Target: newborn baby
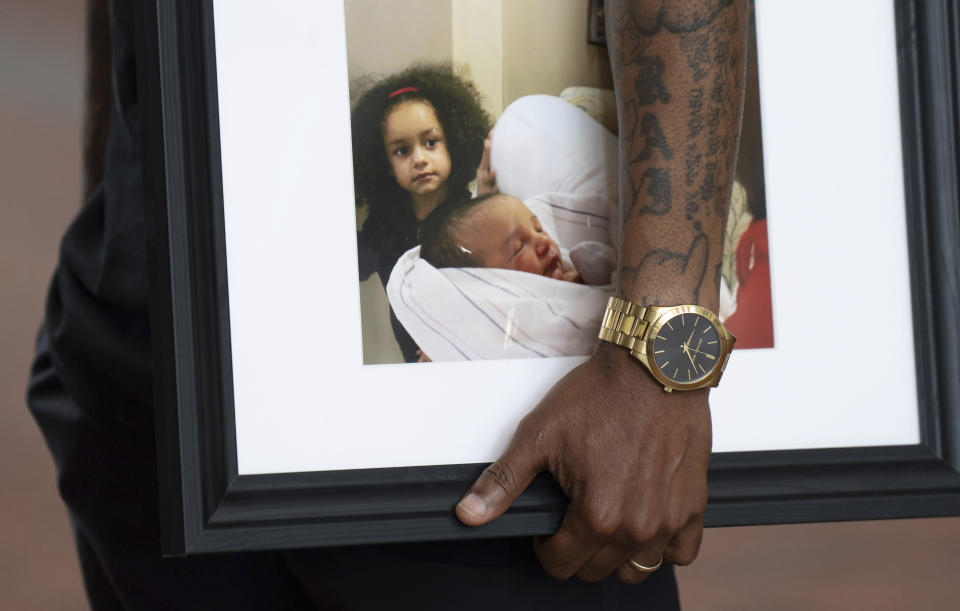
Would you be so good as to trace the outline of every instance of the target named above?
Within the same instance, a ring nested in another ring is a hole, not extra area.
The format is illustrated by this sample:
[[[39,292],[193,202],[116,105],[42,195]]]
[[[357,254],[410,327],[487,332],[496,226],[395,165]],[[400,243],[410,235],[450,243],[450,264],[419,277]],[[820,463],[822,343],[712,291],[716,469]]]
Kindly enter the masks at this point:
[[[610,279],[612,247],[598,243],[580,243],[570,252],[574,265],[564,263],[560,248],[544,229],[536,215],[518,198],[500,192],[464,202],[442,207],[431,214],[422,230],[420,257],[437,268],[452,267],[482,267],[518,270],[572,282],[587,282],[591,284],[606,284]],[[576,251],[581,251],[581,259],[597,260],[597,249],[603,250],[604,270],[598,272],[591,269],[582,274],[578,268]]]

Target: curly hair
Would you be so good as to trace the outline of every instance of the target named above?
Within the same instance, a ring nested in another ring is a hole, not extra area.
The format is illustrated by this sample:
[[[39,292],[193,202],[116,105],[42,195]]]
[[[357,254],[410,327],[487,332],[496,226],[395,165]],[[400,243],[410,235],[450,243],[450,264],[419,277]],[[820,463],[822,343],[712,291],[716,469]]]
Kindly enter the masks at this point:
[[[483,267],[483,263],[472,253],[460,246],[461,236],[482,205],[492,199],[503,195],[499,193],[491,193],[480,197],[455,201],[451,200],[437,208],[425,221],[421,233],[421,246],[420,257],[437,268],[454,267]]]
[[[491,118],[480,104],[480,94],[471,82],[457,73],[451,65],[418,64],[376,82],[360,96],[351,113],[355,191],[357,208],[367,206],[371,217],[387,218],[412,214],[412,206],[405,209],[397,203],[409,201],[409,194],[401,188],[391,174],[383,140],[383,123],[392,108],[407,101],[423,100],[432,106],[443,129],[451,162],[451,173],[447,181],[449,198],[458,199],[466,193],[468,183],[473,180],[483,152],[483,142],[491,126]],[[390,93],[407,88],[416,88],[391,97]]]

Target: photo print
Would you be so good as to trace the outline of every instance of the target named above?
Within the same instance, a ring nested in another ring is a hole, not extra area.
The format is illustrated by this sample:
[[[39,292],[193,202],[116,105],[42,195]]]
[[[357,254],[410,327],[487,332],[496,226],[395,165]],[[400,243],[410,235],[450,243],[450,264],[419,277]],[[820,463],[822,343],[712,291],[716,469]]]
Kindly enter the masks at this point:
[[[617,113],[606,47],[598,40],[596,4],[580,0],[512,2],[417,0],[398,5],[370,0],[344,0],[345,14],[364,364],[436,361],[579,356],[591,353],[608,296],[615,294],[618,239]],[[773,332],[755,35],[751,5],[751,35],[741,149],[726,230],[721,276],[720,316],[738,339],[737,348],[773,348]],[[715,53],[707,44],[696,52]],[[708,96],[701,103],[709,113]]]

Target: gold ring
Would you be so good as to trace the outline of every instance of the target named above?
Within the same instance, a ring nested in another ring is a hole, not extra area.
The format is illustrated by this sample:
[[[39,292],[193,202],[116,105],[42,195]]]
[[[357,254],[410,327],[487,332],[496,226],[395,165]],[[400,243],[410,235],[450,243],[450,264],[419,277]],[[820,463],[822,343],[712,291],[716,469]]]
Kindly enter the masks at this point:
[[[659,558],[655,565],[651,566],[646,566],[639,563],[632,558],[628,559],[630,566],[637,571],[643,573],[652,573],[658,570],[661,566],[663,562],[663,557],[662,552]]]

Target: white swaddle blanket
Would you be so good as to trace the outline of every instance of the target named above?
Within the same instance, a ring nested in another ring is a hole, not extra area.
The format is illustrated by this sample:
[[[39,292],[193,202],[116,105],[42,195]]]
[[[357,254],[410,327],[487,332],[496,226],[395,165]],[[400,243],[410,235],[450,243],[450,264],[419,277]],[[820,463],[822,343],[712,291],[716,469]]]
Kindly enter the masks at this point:
[[[386,287],[389,301],[400,322],[425,354],[434,361],[586,355],[593,351],[605,303],[613,285],[595,286],[573,283],[513,270],[473,268],[438,269],[419,258],[419,246],[406,252],[395,266]],[[491,161],[500,191],[520,198],[538,216],[544,228],[559,245],[566,267],[571,266],[570,251],[580,244],[616,245],[617,209],[617,138],[578,108],[554,96],[535,95],[518,99],[506,109],[494,128]]]
[[[606,299],[613,293],[613,285],[593,286],[563,281],[521,271],[481,268],[436,268],[419,257],[419,246],[402,255],[393,271],[386,288],[389,299],[397,317],[423,352],[435,361],[569,356],[589,354],[595,343]],[[566,266],[570,265],[568,247],[584,243],[609,242],[610,204],[604,197],[567,194],[541,194],[524,202],[538,217],[545,230],[559,244]]]

